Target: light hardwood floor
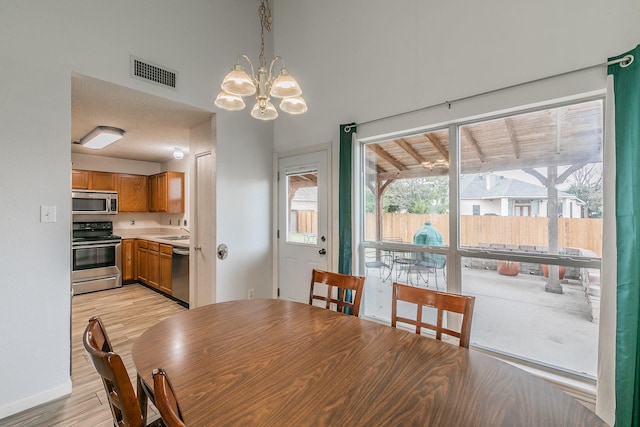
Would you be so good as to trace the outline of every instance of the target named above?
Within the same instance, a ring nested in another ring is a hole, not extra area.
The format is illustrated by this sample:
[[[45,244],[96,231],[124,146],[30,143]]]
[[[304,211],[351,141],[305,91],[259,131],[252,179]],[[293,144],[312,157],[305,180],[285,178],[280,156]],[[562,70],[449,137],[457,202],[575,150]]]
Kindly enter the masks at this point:
[[[72,391],[71,395],[0,420],[0,426],[98,426],[102,427],[113,426],[112,416],[106,401],[105,391],[99,376],[86,357],[82,343],[82,335],[89,318],[95,315],[100,316],[106,328],[115,351],[121,355],[129,373],[134,389],[136,374],[131,355],[132,344],[147,329],[163,319],[186,309],[171,300],[139,284],[130,284],[117,289],[74,296],[72,303]],[[148,411],[148,423],[158,417],[157,410],[150,405]]]

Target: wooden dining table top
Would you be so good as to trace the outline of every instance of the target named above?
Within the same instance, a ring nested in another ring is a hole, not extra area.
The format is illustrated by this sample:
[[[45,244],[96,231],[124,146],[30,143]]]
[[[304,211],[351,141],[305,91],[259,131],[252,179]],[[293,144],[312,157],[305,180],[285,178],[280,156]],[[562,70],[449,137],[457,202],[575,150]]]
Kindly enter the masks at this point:
[[[156,324],[139,337],[133,347],[132,356],[138,373],[146,384],[152,385],[152,369],[164,368],[171,382],[185,422],[189,426],[391,426],[606,426],[604,422],[591,411],[553,385],[522,370],[478,352],[388,326],[296,302],[273,299],[252,299],[212,304],[177,314]]]

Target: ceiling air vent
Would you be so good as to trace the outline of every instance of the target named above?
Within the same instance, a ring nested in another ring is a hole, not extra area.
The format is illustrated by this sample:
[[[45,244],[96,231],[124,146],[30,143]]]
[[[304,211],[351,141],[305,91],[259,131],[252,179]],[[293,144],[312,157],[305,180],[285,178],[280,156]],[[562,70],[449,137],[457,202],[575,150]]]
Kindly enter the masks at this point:
[[[155,83],[167,87],[176,88],[176,84],[177,72],[165,68],[133,56],[131,56],[130,66],[131,64],[131,77]]]

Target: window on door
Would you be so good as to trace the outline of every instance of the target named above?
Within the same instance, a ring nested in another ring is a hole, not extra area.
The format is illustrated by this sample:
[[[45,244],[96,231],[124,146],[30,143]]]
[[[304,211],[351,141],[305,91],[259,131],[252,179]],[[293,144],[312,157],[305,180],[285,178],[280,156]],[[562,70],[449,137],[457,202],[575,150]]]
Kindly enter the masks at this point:
[[[316,245],[318,242],[317,232],[318,234],[318,175],[316,171],[296,173],[287,175],[287,187],[288,201],[287,206],[288,220],[286,232],[286,238],[287,242],[303,243],[305,244]]]
[[[593,378],[597,372],[597,352],[600,284],[599,279],[602,242],[602,189],[603,103],[600,98],[559,105],[472,122],[453,124],[445,128],[414,132],[363,144],[363,236],[362,267],[366,274],[363,311],[365,316],[389,320],[392,281],[477,296],[471,339],[472,345]],[[442,239],[416,239],[426,224],[436,230]],[[439,256],[444,263],[423,265],[418,261]],[[456,181],[457,194],[449,194],[450,183]],[[457,153],[457,158],[450,158],[450,152]]]

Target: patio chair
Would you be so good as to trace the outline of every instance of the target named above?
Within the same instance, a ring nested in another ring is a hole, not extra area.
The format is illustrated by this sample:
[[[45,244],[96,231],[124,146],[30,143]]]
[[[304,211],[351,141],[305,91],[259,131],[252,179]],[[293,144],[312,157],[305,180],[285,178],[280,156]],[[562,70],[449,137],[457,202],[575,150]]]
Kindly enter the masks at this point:
[[[379,249],[374,249],[368,248],[365,254],[365,265],[366,269],[365,276],[368,276],[368,270],[371,268],[375,268],[379,270],[379,274],[381,279],[385,281],[389,278],[390,274],[386,273],[391,269],[391,264],[392,260],[388,251]]]

